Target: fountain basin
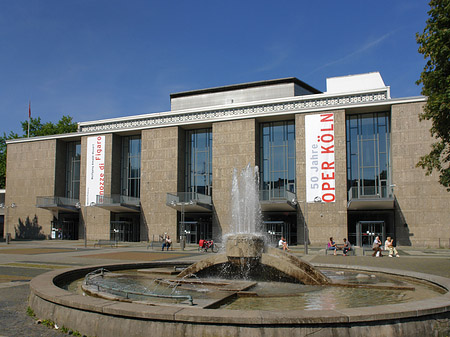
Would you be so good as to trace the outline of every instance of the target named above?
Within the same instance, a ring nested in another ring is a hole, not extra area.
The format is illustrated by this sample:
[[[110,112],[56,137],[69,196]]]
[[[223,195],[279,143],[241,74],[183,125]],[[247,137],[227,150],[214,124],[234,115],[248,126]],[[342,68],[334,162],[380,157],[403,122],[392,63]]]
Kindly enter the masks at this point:
[[[300,310],[284,311],[204,309],[194,307],[158,306],[110,301],[104,299],[79,295],[65,290],[58,286],[77,279],[96,269],[103,267],[111,271],[120,270],[176,266],[181,264],[176,262],[114,264],[72,269],[52,271],[34,278],[30,284],[31,292],[29,304],[39,318],[53,320],[59,325],[78,330],[85,335],[106,336],[142,336],[143,331],[151,331],[152,335],[191,336],[205,335],[228,336],[244,336],[253,335],[276,336],[284,335],[301,336],[315,332],[315,336],[330,336],[337,333],[350,336],[364,335],[389,336],[424,336],[436,333],[443,329],[448,332],[450,313],[450,279],[417,273],[378,269],[375,271],[390,274],[405,276],[427,281],[446,289],[446,293],[431,299],[399,304],[335,310],[318,310],[310,311]],[[362,267],[328,266],[335,268],[368,271],[376,270]]]

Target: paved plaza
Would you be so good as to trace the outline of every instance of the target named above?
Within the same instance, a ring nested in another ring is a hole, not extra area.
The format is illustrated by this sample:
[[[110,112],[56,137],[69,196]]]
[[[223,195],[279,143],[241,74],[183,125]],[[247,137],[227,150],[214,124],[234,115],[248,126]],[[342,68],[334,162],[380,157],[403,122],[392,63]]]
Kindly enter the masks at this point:
[[[124,243],[116,248],[105,247],[99,248],[94,246],[94,242],[89,242],[85,248],[83,241],[46,241],[13,241],[8,246],[5,242],[0,243],[0,336],[65,336],[62,332],[35,324],[35,320],[27,315],[29,288],[29,281],[34,277],[48,271],[61,268],[114,263],[121,263],[129,261],[156,261],[173,260],[194,262],[211,253],[200,253],[195,245],[188,246],[182,251],[176,243],[173,250],[161,252],[159,245],[152,247],[145,243]],[[291,249],[292,253],[314,264],[355,265],[421,272],[450,278],[450,249],[417,249],[408,247],[399,249],[401,258],[374,258],[370,256],[341,256],[325,255],[323,249],[316,247],[309,247],[307,256],[304,252],[302,245]]]

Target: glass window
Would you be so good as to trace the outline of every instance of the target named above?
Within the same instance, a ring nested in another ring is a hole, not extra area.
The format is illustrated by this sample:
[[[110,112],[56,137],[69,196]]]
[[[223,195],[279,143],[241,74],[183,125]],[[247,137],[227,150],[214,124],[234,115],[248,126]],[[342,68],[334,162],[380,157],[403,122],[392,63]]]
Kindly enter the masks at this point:
[[[376,196],[385,196],[386,186],[390,184],[390,168],[389,155],[390,151],[389,122],[389,112],[376,113],[362,114],[347,116],[346,122],[347,146],[347,179],[349,184],[348,189],[354,186],[360,186],[357,196],[353,192],[352,197]]]
[[[81,148],[81,142],[67,142],[67,146],[66,171],[66,197],[73,199],[79,199],[80,189],[80,170]]]
[[[141,163],[141,136],[130,136],[128,137],[123,137],[122,140],[121,183],[121,195],[139,198],[140,196],[140,185]]]
[[[192,130],[187,132],[186,137],[187,148],[186,159],[186,191],[208,195],[212,195],[212,129],[206,129]]]
[[[295,125],[294,121],[283,121],[277,122],[262,123],[260,127],[261,128],[260,155],[260,187],[263,193],[264,198],[285,198],[285,190],[295,193],[295,159],[296,155],[295,138]]]

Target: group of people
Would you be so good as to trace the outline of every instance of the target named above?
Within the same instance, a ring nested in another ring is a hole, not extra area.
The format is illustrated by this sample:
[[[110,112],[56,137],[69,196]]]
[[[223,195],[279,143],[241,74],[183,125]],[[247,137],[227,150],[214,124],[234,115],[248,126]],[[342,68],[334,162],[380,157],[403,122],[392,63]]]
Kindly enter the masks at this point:
[[[389,257],[400,257],[396,248],[394,247],[393,242],[393,238],[389,237],[388,237],[387,238],[384,245],[384,250],[389,252]],[[374,241],[372,247],[373,252],[372,257],[382,257],[382,248],[381,250],[382,243],[379,237],[380,236],[377,236]]]
[[[336,254],[337,256],[337,250],[343,249],[343,255],[347,257],[347,253],[352,250],[352,246],[350,242],[345,238],[343,240],[343,244],[341,247],[339,246],[334,242],[332,237],[331,236],[327,245],[327,249],[329,250],[333,250],[335,256]]]
[[[330,237],[327,247],[328,250],[333,250],[335,255],[337,255],[337,250],[343,250],[343,255],[346,256],[348,251],[352,250],[352,246],[350,242],[345,238],[343,240],[343,245],[339,246],[334,242],[332,237]],[[396,248],[393,243],[393,238],[387,236],[384,246],[384,250],[389,252],[389,257],[400,257]],[[382,257],[382,243],[378,235],[374,241],[372,247],[373,252],[372,257]]]

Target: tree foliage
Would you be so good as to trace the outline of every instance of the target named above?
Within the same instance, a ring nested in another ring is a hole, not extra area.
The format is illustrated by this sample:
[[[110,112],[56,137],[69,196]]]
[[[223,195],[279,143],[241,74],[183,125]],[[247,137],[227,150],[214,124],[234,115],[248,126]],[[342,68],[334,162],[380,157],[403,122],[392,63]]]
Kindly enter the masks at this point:
[[[450,0],[431,0],[429,4],[431,9],[428,13],[429,17],[426,22],[427,24],[422,34],[416,34],[416,39],[419,45],[419,51],[427,61],[423,71],[417,84],[422,84],[422,94],[429,97],[423,111],[418,117],[422,120],[432,120],[432,126],[430,130],[431,134],[437,141],[433,143],[430,153],[420,158],[417,166],[426,169],[426,174],[429,175],[436,169],[439,173],[439,182],[450,191]]]
[[[30,137],[76,132],[77,130],[77,125],[70,116],[64,116],[55,124],[51,122],[42,123],[40,117],[30,119]],[[12,132],[8,135],[5,132],[0,139],[0,190],[6,187],[6,162],[7,150],[6,141],[12,139],[27,137],[28,135],[28,120],[21,123],[23,132],[22,136]]]

